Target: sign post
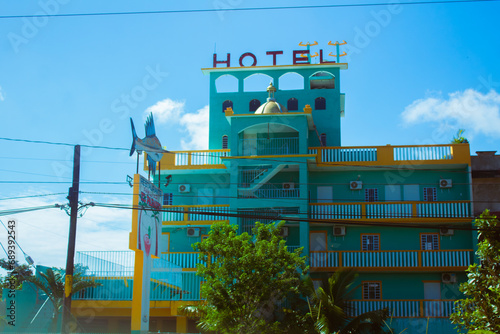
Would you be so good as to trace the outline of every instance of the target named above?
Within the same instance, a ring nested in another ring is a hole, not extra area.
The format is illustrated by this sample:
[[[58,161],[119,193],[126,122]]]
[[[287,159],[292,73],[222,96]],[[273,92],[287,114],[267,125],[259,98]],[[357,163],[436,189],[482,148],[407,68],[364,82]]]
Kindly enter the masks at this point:
[[[129,248],[135,252],[134,278],[132,308],[131,327],[132,334],[143,334],[148,333],[149,329],[150,291],[151,277],[152,257],[159,257],[160,253],[161,227],[161,207],[162,191],[155,186],[149,181],[138,174],[134,174],[133,201],[132,232],[130,233]]]

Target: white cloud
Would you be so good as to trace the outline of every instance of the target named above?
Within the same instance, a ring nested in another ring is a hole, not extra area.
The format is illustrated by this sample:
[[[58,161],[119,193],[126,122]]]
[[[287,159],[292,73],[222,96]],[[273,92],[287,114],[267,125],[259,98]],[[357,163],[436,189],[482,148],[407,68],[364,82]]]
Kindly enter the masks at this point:
[[[3,223],[7,224],[8,220],[15,219],[17,223],[16,239],[24,251],[33,258],[36,264],[42,264],[47,266],[64,267],[66,262],[70,217],[62,210],[55,208],[0,217]],[[101,251],[127,250],[132,216],[131,210],[96,207],[90,207],[83,217],[78,219],[77,230],[76,251],[88,250]],[[51,205],[55,203],[66,203],[60,199],[34,198],[7,200],[0,202],[0,210]],[[0,225],[0,241],[3,245],[7,245],[7,240],[4,228]],[[119,203],[118,199],[108,198],[105,202]],[[0,258],[5,258],[5,254],[0,248]],[[20,262],[25,263],[21,256]]]
[[[203,150],[208,149],[209,117],[209,109],[208,105],[193,113],[188,113],[181,116],[180,123],[185,129],[188,133],[189,141],[182,139],[181,142],[181,146],[183,150]]]
[[[0,101],[4,101],[5,99],[2,89],[1,85],[0,87]]]
[[[486,94],[480,92],[473,89],[468,89],[463,92],[457,92],[449,94],[448,99],[440,97],[431,97],[414,101],[411,105],[407,106],[401,115],[404,123],[408,125],[426,122],[431,122],[436,123],[443,127],[448,126],[451,122],[457,128],[463,128],[472,133],[479,133],[490,136],[496,137],[500,137],[500,133],[498,130],[500,127],[500,94],[493,90]]]
[[[175,101],[171,99],[167,98],[146,109],[144,113],[144,119],[152,112],[153,113],[155,122],[158,124],[176,123],[179,119],[180,115],[184,112],[185,102],[183,101]]]

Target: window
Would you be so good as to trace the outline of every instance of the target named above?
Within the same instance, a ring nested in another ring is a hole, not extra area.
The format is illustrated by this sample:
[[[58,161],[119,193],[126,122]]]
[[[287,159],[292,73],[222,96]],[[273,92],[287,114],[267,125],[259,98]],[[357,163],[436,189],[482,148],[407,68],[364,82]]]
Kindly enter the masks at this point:
[[[320,139],[321,145],[322,147],[326,147],[327,146],[326,143],[326,135],[327,134],[323,133],[320,135]]]
[[[326,108],[326,99],[322,97],[319,97],[315,99],[315,110],[325,110]]]
[[[163,196],[163,206],[169,205],[173,205],[173,194],[171,193],[164,193]]]
[[[376,188],[366,188],[365,191],[365,201],[368,202],[374,202],[378,201],[378,189]]]
[[[439,248],[439,237],[437,233],[429,233],[427,234],[421,234],[421,250],[438,250]]]
[[[334,89],[335,87],[335,78],[332,73],[322,71],[314,74],[310,77],[310,89]]]
[[[250,101],[249,106],[249,111],[252,111],[250,112],[256,111],[261,104],[259,100],[255,99],[254,99]]]
[[[290,98],[287,102],[287,109],[290,111],[298,110],[298,100],[295,98]]]
[[[228,136],[226,135],[225,134],[222,138],[222,149],[227,149],[228,147]]]
[[[433,202],[437,200],[436,197],[436,187],[425,187],[423,188],[424,192],[424,201],[426,201]]]
[[[362,288],[363,292],[363,299],[381,299],[381,282],[363,282]]]
[[[227,100],[223,102],[222,109],[223,114],[228,107],[233,108],[233,102],[231,100]]]
[[[363,234],[361,235],[362,243],[362,250],[365,251],[377,251],[381,248],[379,246],[380,238],[378,234]]]

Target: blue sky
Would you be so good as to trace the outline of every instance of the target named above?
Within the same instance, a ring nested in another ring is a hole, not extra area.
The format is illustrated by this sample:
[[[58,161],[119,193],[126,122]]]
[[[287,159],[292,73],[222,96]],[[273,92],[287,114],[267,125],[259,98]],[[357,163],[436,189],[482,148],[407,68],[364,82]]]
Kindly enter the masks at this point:
[[[214,49],[221,56],[231,52],[234,64],[242,53],[251,52],[257,56],[259,65],[270,65],[270,58],[265,51],[284,50],[278,64],[291,64],[292,50],[302,49],[297,43],[317,41],[322,48],[329,51],[328,41],[346,40],[348,70],[342,72],[341,89],[346,95],[346,116],[342,121],[342,143],[346,146],[447,143],[460,127],[471,142],[471,152],[482,150],[497,150],[500,136],[500,106],[499,23],[500,2],[419,5],[393,6],[237,11],[225,10],[235,8],[337,4],[347,3],[338,1],[260,1],[226,0],[177,2],[167,1],[89,1],[51,0],[13,2],[4,0],[0,2],[1,15],[32,15],[45,12],[50,14],[200,9],[216,10],[211,12],[112,16],[95,16],[0,19],[0,137],[16,138],[128,148],[131,143],[129,117],[133,118],[142,138],[145,114],[151,110],[155,113],[158,137],[169,150],[203,149],[209,91],[208,78],[201,73],[201,68],[211,67]],[[68,192],[69,183],[36,183],[71,181],[72,147],[0,141],[0,181],[32,181],[27,183],[0,184],[0,210],[67,202],[64,195],[5,200],[12,197]],[[69,217],[60,209],[0,217],[4,223],[9,217],[18,219],[20,245],[40,264],[63,266],[65,262]],[[77,250],[126,250],[131,212],[91,207],[79,222]],[[82,159],[82,180],[122,182],[135,171],[135,161],[126,151],[86,149]],[[114,194],[81,194],[82,200],[110,203],[132,203],[128,185],[84,184],[81,191]],[[5,235],[0,229],[0,241],[5,242]],[[349,3],[374,3],[370,1],[351,1]]]

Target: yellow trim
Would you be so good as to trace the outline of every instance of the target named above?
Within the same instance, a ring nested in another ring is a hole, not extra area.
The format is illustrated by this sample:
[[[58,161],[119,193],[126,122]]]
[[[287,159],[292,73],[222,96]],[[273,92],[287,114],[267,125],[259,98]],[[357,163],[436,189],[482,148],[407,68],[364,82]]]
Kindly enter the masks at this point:
[[[256,69],[260,70],[265,69],[272,69],[276,68],[283,69],[289,68],[291,69],[295,69],[299,67],[326,67],[324,68],[338,67],[342,69],[348,69],[348,63],[323,63],[321,64],[301,64],[289,65],[255,66],[228,67],[203,68],[201,69],[204,75],[208,73],[220,71],[222,72],[227,71],[252,71]]]
[[[187,317],[185,316],[180,316],[176,317],[176,333],[187,333]]]
[[[285,158],[304,157],[312,157],[310,158],[317,156],[314,154],[298,154],[296,155],[268,155],[240,156],[222,157],[220,158],[224,160],[227,159],[249,159],[274,158]]]
[[[408,165],[420,165],[455,164],[464,164],[471,165],[470,149],[469,144],[438,144],[434,145],[403,145],[371,146],[357,146],[335,147],[310,147],[308,148],[317,150],[317,157],[316,155],[317,166],[367,166]],[[440,147],[442,146],[450,146],[451,148],[452,159],[434,160],[394,160],[393,149],[398,148],[425,147]],[[377,149],[377,161],[357,161],[335,162],[322,161],[322,150],[337,149],[361,149],[364,148]]]
[[[161,170],[174,170],[197,169],[226,169],[226,166],[222,164],[215,164],[193,165],[192,162],[192,153],[204,153],[227,152],[229,155],[230,149],[217,149],[215,150],[204,150],[182,151],[172,151],[169,153],[163,154],[161,161],[157,164],[157,168],[161,166]],[[188,154],[188,164],[175,166],[175,158],[176,154]],[[144,171],[148,171],[147,152],[144,156]]]
[[[141,327],[142,299],[142,291],[143,271],[143,267],[144,263],[143,258],[143,252],[138,250],[135,251],[134,275],[133,294],[132,303],[131,326],[131,331],[140,331]],[[138,197],[137,195],[133,197]]]

